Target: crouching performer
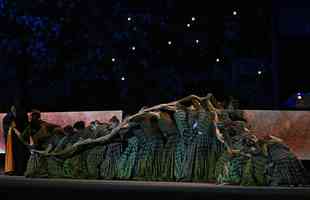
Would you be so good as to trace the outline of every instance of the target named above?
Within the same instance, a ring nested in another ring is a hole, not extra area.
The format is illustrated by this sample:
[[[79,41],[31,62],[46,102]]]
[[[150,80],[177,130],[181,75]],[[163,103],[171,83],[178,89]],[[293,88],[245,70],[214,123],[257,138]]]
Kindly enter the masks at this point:
[[[226,149],[217,163],[216,172],[217,182],[221,184],[230,184],[248,186],[295,186],[307,184],[307,174],[305,168],[293,153],[282,141],[282,140],[273,136],[263,139],[259,139],[247,129],[245,121],[232,121],[224,123],[216,122],[215,121],[216,127],[217,138],[225,144]]]

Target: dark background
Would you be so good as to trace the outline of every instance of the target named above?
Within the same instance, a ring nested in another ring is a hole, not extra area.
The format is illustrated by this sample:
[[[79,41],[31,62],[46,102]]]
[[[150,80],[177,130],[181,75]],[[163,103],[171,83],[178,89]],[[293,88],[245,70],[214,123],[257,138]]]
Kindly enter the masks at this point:
[[[74,0],[0,0],[0,112],[6,112],[11,104],[18,103],[28,110],[35,108],[45,111],[102,110],[123,110],[129,113],[136,111],[144,105],[148,106],[174,100],[189,94],[205,95],[211,91],[221,101],[227,100],[230,95],[239,100],[241,109],[294,109],[294,105],[283,104],[290,98],[295,97],[297,92],[310,92],[308,75],[310,34],[310,3],[299,1],[228,1],[220,0],[212,2],[164,0],[155,1],[93,0],[88,1]],[[196,20],[192,22],[193,15]]]

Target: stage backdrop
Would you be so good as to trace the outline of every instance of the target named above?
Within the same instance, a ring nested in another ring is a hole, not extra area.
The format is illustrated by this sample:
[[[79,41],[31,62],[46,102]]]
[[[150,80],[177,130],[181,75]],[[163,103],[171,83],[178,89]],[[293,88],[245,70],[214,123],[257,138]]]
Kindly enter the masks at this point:
[[[85,121],[86,125],[89,125],[90,122],[95,120],[99,120],[101,122],[107,122],[114,116],[116,116],[121,122],[122,116],[122,111],[92,111],[88,112],[59,112],[41,113],[41,116],[42,120],[59,125],[63,127],[67,125],[73,125],[75,122],[80,121]],[[4,137],[3,136],[2,120],[5,115],[4,113],[0,113],[0,153],[4,153],[5,151]]]
[[[251,128],[252,132],[260,138],[269,135],[273,135],[283,139],[286,144],[297,154],[300,159],[310,160],[310,111],[269,111],[259,110],[261,111],[246,110],[245,113],[248,122],[249,128]]]
[[[245,117],[247,117],[248,125],[252,132],[260,138],[269,135],[273,135],[279,137],[284,140],[284,142],[290,146],[290,147],[301,159],[310,160],[310,111],[279,111],[249,110],[245,110]],[[42,118],[46,121],[64,126],[69,124],[73,125],[73,123],[79,120],[83,120],[88,124],[90,121],[97,120],[104,122],[108,121],[114,115],[121,119],[122,115],[122,111],[101,111],[97,112],[76,112],[42,113]],[[4,150],[4,145],[2,133],[2,123],[0,123],[0,146],[2,153]],[[0,114],[0,118],[1,122],[4,114]]]

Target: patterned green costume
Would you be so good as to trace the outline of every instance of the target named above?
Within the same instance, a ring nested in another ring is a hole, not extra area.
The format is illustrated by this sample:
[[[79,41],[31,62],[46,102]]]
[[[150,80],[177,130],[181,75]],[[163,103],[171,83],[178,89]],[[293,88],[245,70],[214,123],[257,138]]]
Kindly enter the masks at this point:
[[[158,179],[164,181],[170,181],[175,180],[175,175],[174,170],[176,166],[175,161],[176,150],[178,135],[178,131],[174,121],[173,116],[169,113],[163,111],[159,113],[160,116],[158,121],[159,127],[161,131],[164,136],[164,145],[162,149],[160,168],[161,170],[158,176]]]
[[[262,185],[291,185],[306,184],[306,180],[307,174],[302,164],[290,150],[289,148],[280,142],[273,139],[265,140],[259,140],[253,135],[244,129],[244,123],[236,122],[227,129],[229,136],[231,139],[231,149],[235,151],[229,154],[229,150],[223,154],[217,163],[217,167],[216,174],[218,183],[224,183],[242,185],[246,186],[249,185],[253,186]]]
[[[140,130],[133,131],[135,135],[129,139],[128,140],[128,145],[124,152],[122,154],[119,160],[118,159],[117,178],[120,179],[126,179],[124,180],[130,179],[132,178],[135,172],[135,167],[137,164],[137,160],[139,145],[139,141],[138,137],[142,137],[140,136],[144,133]]]
[[[135,180],[164,181],[179,181],[216,182],[220,184],[231,184],[248,186],[285,185],[303,185],[307,184],[305,168],[288,147],[278,140],[274,138],[263,140],[258,139],[246,129],[246,123],[243,118],[243,112],[235,110],[221,110],[214,108],[216,101],[212,96],[201,98],[192,95],[179,101],[152,108],[142,110],[119,127],[123,129],[112,129],[109,124],[100,125],[96,129],[89,127],[74,135],[64,137],[50,133],[36,138],[41,149],[48,146],[52,146],[49,152],[32,151],[25,175],[29,177],[51,177]],[[27,140],[27,135],[22,136]]]
[[[192,169],[189,168],[192,166],[193,158],[191,155],[193,152],[192,141],[193,143],[193,134],[192,130],[189,125],[188,121],[187,108],[180,104],[177,104],[176,109],[174,116],[178,130],[179,130],[178,140],[176,150],[175,172],[176,180],[180,181],[183,180],[190,179],[192,170]]]
[[[295,185],[293,186],[303,185],[307,184],[307,172],[302,164],[297,158],[290,150],[287,146],[281,143],[273,141],[267,141],[269,163],[268,164],[268,175],[267,179],[269,185],[275,185],[273,186],[282,185]]]
[[[48,166],[46,158],[38,153],[32,152],[31,153],[31,154],[27,164],[27,167],[25,172],[25,176],[28,177],[35,178],[35,177],[39,178],[39,177],[43,178],[44,177],[48,177],[47,164]]]
[[[94,166],[98,166],[99,168],[100,178],[107,179],[113,179],[117,177],[118,169],[118,161],[120,158],[123,151],[123,148],[122,143],[113,143],[106,146],[107,149],[106,152],[100,154],[100,157],[98,153],[98,155],[96,163],[96,165],[92,165],[95,170]],[[95,158],[93,157],[89,157],[89,159],[88,163],[93,162]],[[96,147],[102,149],[102,146]]]
[[[177,180],[190,181],[215,181],[215,164],[217,160],[222,153],[223,149],[223,144],[219,142],[215,136],[214,129],[212,121],[212,113],[206,110],[202,107],[195,108],[196,110],[184,107],[183,105],[177,104],[175,115],[175,118],[180,134],[176,155],[177,155],[176,162],[176,174]]]

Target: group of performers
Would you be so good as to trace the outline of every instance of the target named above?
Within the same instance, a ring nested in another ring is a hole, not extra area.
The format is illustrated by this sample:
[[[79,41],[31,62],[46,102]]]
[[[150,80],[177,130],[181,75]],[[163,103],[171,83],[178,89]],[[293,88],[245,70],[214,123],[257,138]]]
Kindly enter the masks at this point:
[[[30,153],[26,170],[24,175],[28,177],[89,178],[101,179],[181,181],[208,182],[222,184],[249,185],[292,185],[296,186],[308,184],[307,171],[291,150],[281,139],[271,136],[269,138],[259,139],[247,128],[247,124],[242,111],[231,109],[222,109],[212,94],[208,94],[205,98],[191,95],[177,101],[148,108],[143,108],[137,113],[126,118],[121,123],[117,118],[113,117],[108,124],[95,121],[85,128],[84,122],[77,122],[73,127],[69,125],[64,128],[42,121],[39,112],[33,112],[28,127],[20,133],[13,120],[9,127],[6,135],[7,147],[6,171],[8,174],[14,165],[10,164],[10,149],[12,145],[10,139],[14,134]]]

